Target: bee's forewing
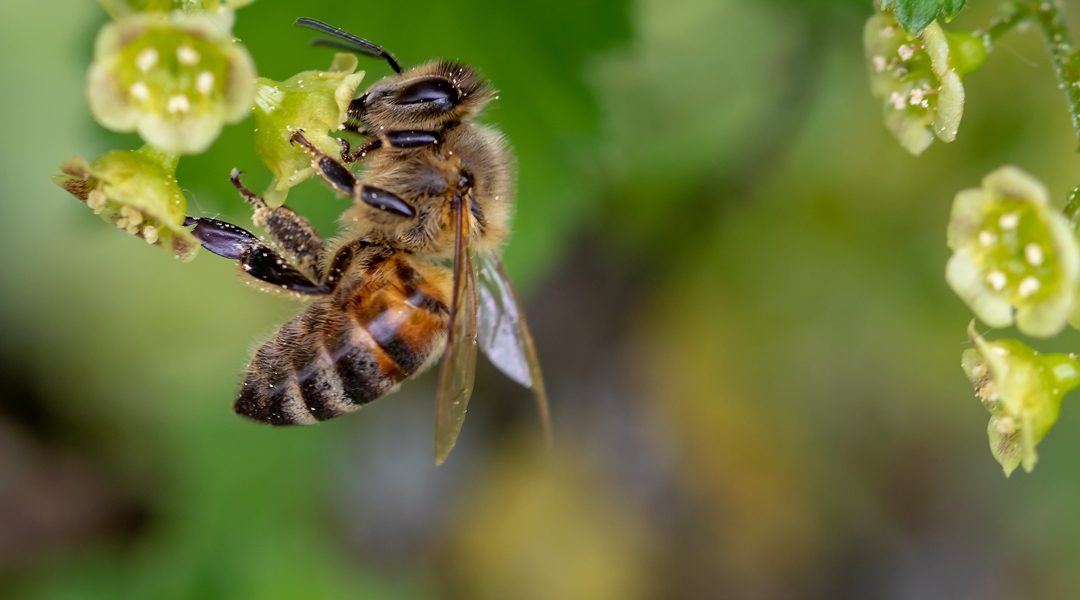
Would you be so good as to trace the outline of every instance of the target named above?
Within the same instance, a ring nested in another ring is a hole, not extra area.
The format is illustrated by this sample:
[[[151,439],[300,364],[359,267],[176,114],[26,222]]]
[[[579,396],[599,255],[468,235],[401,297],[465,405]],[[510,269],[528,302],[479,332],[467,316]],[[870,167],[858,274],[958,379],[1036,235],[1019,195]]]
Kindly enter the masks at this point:
[[[441,464],[447,457],[455,444],[463,423],[473,388],[477,353],[477,277],[469,241],[468,210],[462,210],[460,201],[455,208],[455,246],[453,272],[453,284],[450,321],[446,346],[440,369],[436,399],[435,456],[437,464]]]
[[[480,346],[492,363],[510,378],[533,391],[545,436],[550,443],[551,435],[549,409],[540,367],[532,337],[525,320],[524,313],[499,258],[493,254],[483,253],[476,257],[479,282],[479,305],[478,340]]]

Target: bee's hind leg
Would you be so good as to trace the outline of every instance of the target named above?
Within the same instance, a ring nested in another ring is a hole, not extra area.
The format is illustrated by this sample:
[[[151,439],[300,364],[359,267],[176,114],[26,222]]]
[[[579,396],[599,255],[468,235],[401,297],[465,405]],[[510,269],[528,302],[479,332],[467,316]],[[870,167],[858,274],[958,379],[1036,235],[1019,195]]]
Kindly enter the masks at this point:
[[[211,252],[228,259],[237,260],[243,273],[265,284],[301,294],[318,295],[332,292],[331,286],[313,281],[309,276],[293,267],[255,235],[235,225],[215,219],[202,217],[186,217],[185,226],[195,225],[191,233],[200,241],[202,246]]]
[[[230,175],[230,181],[240,194],[253,208],[253,221],[259,226],[265,228],[271,239],[286,256],[292,265],[313,280],[318,281],[322,279],[321,258],[323,251],[323,242],[308,220],[285,205],[270,209],[264,200],[249,189],[240,181],[240,172],[234,168]]]

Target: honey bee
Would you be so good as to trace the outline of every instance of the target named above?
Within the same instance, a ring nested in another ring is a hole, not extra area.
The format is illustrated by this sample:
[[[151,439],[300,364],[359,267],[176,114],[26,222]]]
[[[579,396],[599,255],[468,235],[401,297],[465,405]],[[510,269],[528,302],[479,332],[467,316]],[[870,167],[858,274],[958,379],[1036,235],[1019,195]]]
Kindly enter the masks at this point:
[[[270,244],[237,226],[211,218],[189,216],[186,222],[206,250],[237,262],[240,273],[250,281],[310,298],[310,303],[254,352],[233,408],[239,415],[275,425],[311,424],[345,414],[392,391],[442,358],[436,393],[435,462],[443,462],[457,441],[474,383],[477,346],[511,379],[532,390],[546,436],[550,434],[547,401],[533,340],[498,254],[507,236],[513,204],[513,159],[506,141],[496,129],[473,122],[493,97],[492,87],[469,66],[439,59],[404,71],[387,50],[323,22],[302,18],[295,23],[330,35],[313,43],[384,59],[396,74],[383,78],[350,103],[343,128],[362,137],[363,145],[355,150],[343,139],[340,156],[326,155],[307,140],[302,130],[282,133],[310,154],[314,170],[334,191],[354,201],[341,217],[344,233],[335,241],[323,241],[306,219],[284,205],[273,208],[242,184],[235,168],[230,181],[253,208],[253,221],[267,232]],[[364,169],[356,173],[347,166],[362,162]]]

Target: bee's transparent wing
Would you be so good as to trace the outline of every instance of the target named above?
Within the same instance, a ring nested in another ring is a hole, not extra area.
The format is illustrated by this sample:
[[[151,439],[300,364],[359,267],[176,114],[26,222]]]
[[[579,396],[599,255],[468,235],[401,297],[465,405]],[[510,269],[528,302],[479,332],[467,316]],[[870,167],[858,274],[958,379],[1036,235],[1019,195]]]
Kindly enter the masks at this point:
[[[479,308],[478,337],[479,345],[493,364],[514,381],[532,390],[546,439],[550,442],[551,436],[549,409],[541,372],[533,340],[525,320],[524,313],[499,258],[494,254],[480,253],[476,258],[479,281]]]
[[[455,207],[455,243],[452,298],[447,341],[439,375],[436,399],[435,464],[441,464],[447,457],[454,446],[461,429],[473,388],[477,353],[477,276],[473,261],[474,255],[469,242],[468,209],[463,209],[460,200]]]

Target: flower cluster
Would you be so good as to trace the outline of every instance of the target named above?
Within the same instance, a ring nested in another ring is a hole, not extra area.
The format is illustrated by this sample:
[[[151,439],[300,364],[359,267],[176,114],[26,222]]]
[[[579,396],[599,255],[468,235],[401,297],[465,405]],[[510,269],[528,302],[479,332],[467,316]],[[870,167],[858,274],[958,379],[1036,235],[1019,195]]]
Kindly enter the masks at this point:
[[[945,32],[936,22],[931,23],[917,35],[908,34],[891,14],[878,12],[869,19],[864,28],[864,45],[869,66],[872,93],[882,100],[885,122],[904,148],[914,155],[921,154],[932,142],[935,136],[946,143],[954,140],[962,117],[965,98],[961,75],[977,68],[985,59],[985,47],[970,34]]]
[[[290,188],[312,176],[314,172],[308,152],[290,142],[291,133],[302,130],[306,139],[326,154],[334,155],[342,151],[338,140],[329,134],[340,130],[346,119],[346,111],[365,73],[355,71],[358,64],[356,56],[351,54],[337,54],[328,71],[303,71],[281,82],[259,77],[255,98],[254,115],[256,127],[255,138],[255,150],[257,155],[272,172],[274,179],[265,195],[271,202],[281,202]]]
[[[186,203],[175,177],[177,158],[148,146],[135,151],[123,150],[112,151],[91,163],[79,158],[70,159],[61,165],[62,175],[55,177],[54,181],[84,203],[106,221],[127,232],[143,239],[150,244],[166,247],[182,260],[190,260],[198,248],[198,242],[184,226]]]
[[[1074,355],[1056,354],[1041,355],[1022,343],[1014,340],[986,341],[969,326],[969,335],[975,348],[963,352],[962,367],[974,386],[977,396],[991,414],[988,429],[991,451],[1008,477],[1019,465],[1030,473],[1037,461],[1036,447],[1057,420],[1063,395],[1080,385],[1080,358]]]
[[[1077,287],[1080,282],[1080,246],[1065,216],[1050,205],[1045,188],[1036,179],[1014,167],[1003,167],[986,176],[981,188],[961,191],[956,197],[948,230],[948,244],[954,253],[947,264],[946,279],[955,292],[970,306],[978,318],[994,327],[1005,327],[1015,323],[1022,332],[1037,337],[1046,337],[1057,334],[1071,318],[1075,322]]]

